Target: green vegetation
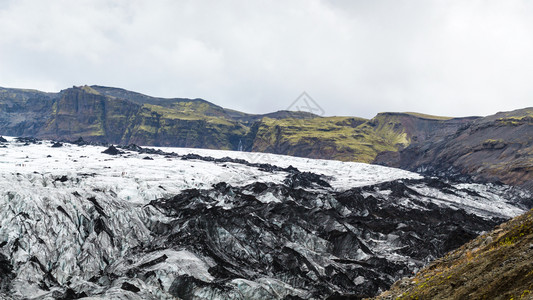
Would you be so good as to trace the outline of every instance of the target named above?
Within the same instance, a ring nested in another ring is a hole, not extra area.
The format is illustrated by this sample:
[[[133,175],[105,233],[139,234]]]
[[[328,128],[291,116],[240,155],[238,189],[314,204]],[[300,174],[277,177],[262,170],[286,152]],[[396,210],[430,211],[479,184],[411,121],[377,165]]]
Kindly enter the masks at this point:
[[[89,86],[85,85],[79,88],[86,93],[96,95],[100,95],[100,93],[91,87]]]
[[[518,116],[510,117],[500,118],[496,121],[501,125],[510,126],[517,126],[525,124],[528,124],[533,125],[533,115],[528,115],[524,116]]]
[[[421,113],[411,112],[403,112],[406,114],[414,116],[421,118],[435,120],[448,120],[453,119],[452,117],[438,116],[430,115]]]
[[[497,242],[500,246],[507,245],[512,245],[519,241],[519,240],[525,236],[532,235],[533,233],[533,218],[527,218],[522,222],[514,226],[506,233],[499,238]]]
[[[277,119],[263,118],[258,129],[253,150],[319,158],[324,157],[346,161],[372,162],[377,154],[384,151],[396,151],[409,145],[410,140],[400,123],[391,121],[389,117],[384,115],[379,115],[371,120],[349,117],[318,117],[310,119]]]
[[[509,112],[499,113],[495,116],[495,120],[499,125],[504,126],[517,126],[525,124],[533,125],[533,108],[526,108]]]
[[[0,89],[0,99],[5,99],[8,106],[15,105],[21,109],[12,118],[24,120],[23,116],[31,106],[37,107],[40,114],[45,115],[41,124],[37,122],[32,126],[23,125],[32,129],[22,134],[50,138],[74,138],[83,137],[89,140],[123,144],[135,143],[143,145],[197,147],[220,149],[236,149],[241,142],[245,150],[260,151],[315,158],[323,158],[347,161],[372,162],[380,152],[397,151],[410,145],[412,138],[427,130],[425,123],[443,122],[449,118],[432,116],[415,113],[383,113],[370,120],[352,117],[318,117],[309,113],[280,111],[262,116],[252,115],[225,109],[200,99],[172,99],[156,98],[120,89],[95,86],[81,86],[65,90],[58,94],[50,94],[33,91],[27,91],[8,89]],[[12,130],[17,135],[21,134],[17,127],[6,131]],[[41,108],[35,103],[43,103]]]

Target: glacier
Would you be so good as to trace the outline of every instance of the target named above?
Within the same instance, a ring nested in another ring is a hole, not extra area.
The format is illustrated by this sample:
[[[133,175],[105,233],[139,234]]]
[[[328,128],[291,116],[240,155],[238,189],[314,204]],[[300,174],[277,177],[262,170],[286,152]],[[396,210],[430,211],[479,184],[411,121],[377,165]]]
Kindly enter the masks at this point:
[[[119,156],[102,153],[107,147],[8,137],[0,147],[0,297],[12,299],[324,299],[328,297],[348,295],[356,298],[373,295],[385,289],[397,279],[411,274],[430,261],[496,225],[533,207],[529,191],[499,184],[454,182],[397,169],[360,163],[308,159],[271,154],[183,148],[154,148],[150,151],[138,151],[141,147],[122,147]]]

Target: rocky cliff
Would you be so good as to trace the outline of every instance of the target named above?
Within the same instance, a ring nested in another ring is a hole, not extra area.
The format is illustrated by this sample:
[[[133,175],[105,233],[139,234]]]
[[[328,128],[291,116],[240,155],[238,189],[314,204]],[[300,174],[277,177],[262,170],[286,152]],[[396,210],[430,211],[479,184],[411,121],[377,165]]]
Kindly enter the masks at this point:
[[[503,182],[507,184],[523,186],[529,188],[533,188],[533,107],[509,112],[503,112],[490,116],[473,120],[446,135],[431,137],[424,142],[416,142],[398,152],[383,152],[376,158],[375,163],[436,175],[459,178],[470,177],[478,181]]]
[[[57,94],[47,94],[38,92],[22,93],[18,90],[2,90],[0,121],[0,130],[4,135],[25,136],[72,140],[81,137],[85,140],[92,141],[125,144],[133,143],[147,145],[232,149],[238,146],[239,138],[246,134],[246,127],[226,116],[223,109],[206,101],[198,99],[166,99],[154,98],[118,89],[82,86],[64,90]]]
[[[66,89],[58,93],[50,93],[13,89],[0,89],[0,134],[16,136],[32,136],[43,138],[72,140],[81,137],[85,140],[121,144],[140,144],[145,145],[191,147],[265,152],[315,158],[335,159],[349,161],[372,162],[378,153],[403,149],[413,141],[424,141],[433,136],[453,131],[470,119],[441,118],[411,113],[383,113],[370,120],[354,117],[320,117],[304,111],[293,112],[283,111],[261,115],[254,115],[223,108],[201,99],[157,98],[117,88],[98,86],[83,86]]]
[[[483,117],[454,118],[438,117],[415,113],[381,113],[369,120],[355,117],[320,117],[307,112],[295,112],[283,111],[261,115],[254,115],[223,108],[202,99],[158,98],[116,88],[97,86],[81,86],[63,90],[58,93],[44,93],[38,91],[0,88],[0,134],[14,136],[32,136],[60,140],[74,140],[80,137],[88,141],[159,146],[170,146],[265,152],[304,157],[348,161],[369,162],[458,179],[471,175],[476,180],[505,183],[533,188],[531,163],[533,159],[533,109],[525,109]]]

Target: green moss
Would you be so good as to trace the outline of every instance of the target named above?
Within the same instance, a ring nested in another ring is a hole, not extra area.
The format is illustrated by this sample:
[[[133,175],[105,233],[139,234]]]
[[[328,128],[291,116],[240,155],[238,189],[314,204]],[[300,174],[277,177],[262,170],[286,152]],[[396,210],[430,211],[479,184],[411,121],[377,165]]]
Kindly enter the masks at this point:
[[[501,139],[488,139],[484,141],[483,144],[495,144],[501,143],[505,142]]]
[[[162,119],[181,120],[205,120],[210,123],[216,124],[233,125],[234,122],[220,116],[214,116],[206,115],[205,112],[211,107],[206,103],[181,102],[176,104],[171,108],[156,105],[146,104],[143,105],[143,115],[146,116],[150,115],[153,113],[160,115]]]
[[[144,131],[149,133],[154,134],[157,132],[157,128],[155,127],[144,124],[137,126],[136,130]]]
[[[533,110],[529,109],[524,109],[517,112],[513,112],[505,113],[503,117],[496,119],[496,122],[500,125],[512,126],[516,126],[526,124],[533,124]]]
[[[528,235],[533,234],[533,220],[529,219],[527,221],[521,224],[514,227],[507,233],[498,240],[498,244],[502,246],[509,246],[514,244],[518,241],[523,237]]]
[[[310,152],[310,157],[329,157],[340,160],[349,161],[372,162],[379,152],[386,151],[395,151],[406,146],[410,143],[406,133],[393,127],[402,128],[394,123],[392,125],[375,118],[369,121],[364,119],[347,117],[318,117],[304,120],[290,118],[278,119],[263,118],[257,132],[256,141],[254,145],[256,151],[263,151],[294,155],[305,155],[306,152]]]
[[[427,119],[438,120],[448,120],[453,119],[452,117],[438,116],[430,115],[421,113],[411,112],[406,112],[404,113],[410,115],[415,116],[421,118]]]
[[[79,88],[84,91],[86,93],[96,95],[100,95],[100,93],[94,89],[89,86],[85,85]]]

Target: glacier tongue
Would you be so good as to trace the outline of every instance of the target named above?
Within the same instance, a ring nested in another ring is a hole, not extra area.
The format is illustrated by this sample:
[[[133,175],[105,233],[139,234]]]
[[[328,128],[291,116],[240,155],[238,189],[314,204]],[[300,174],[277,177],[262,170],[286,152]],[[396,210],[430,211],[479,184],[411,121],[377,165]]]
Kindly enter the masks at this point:
[[[50,141],[28,142],[9,138],[0,152],[0,288],[3,296],[16,299],[98,298],[129,299],[240,299],[325,298],[333,294],[368,296],[386,288],[396,279],[409,274],[429,261],[504,220],[531,208],[531,194],[508,186],[447,183],[401,170],[365,164],[297,158],[277,155],[194,149],[160,148],[177,155],[140,154],[134,151],[115,156],[103,154],[104,147],[67,144],[55,148]]]

